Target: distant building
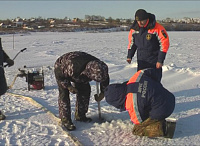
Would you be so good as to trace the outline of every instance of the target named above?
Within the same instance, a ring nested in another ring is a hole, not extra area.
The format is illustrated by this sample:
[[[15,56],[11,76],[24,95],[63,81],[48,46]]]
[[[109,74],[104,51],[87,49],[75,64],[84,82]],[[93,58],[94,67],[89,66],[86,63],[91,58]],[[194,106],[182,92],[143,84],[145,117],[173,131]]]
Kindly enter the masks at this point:
[[[25,22],[12,22],[14,23],[16,27],[22,27],[24,23]]]
[[[38,26],[38,30],[39,29],[45,28],[45,26]]]

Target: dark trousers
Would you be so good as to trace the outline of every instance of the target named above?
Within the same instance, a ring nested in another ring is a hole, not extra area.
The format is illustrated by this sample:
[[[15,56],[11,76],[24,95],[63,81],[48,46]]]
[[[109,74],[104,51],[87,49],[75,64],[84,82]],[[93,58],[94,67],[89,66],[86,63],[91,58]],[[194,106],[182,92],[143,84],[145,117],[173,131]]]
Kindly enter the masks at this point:
[[[61,71],[58,67],[56,70],[55,68],[55,76],[57,81],[59,93],[58,101],[59,109],[59,117],[60,117],[62,121],[62,119],[71,120],[71,106],[69,94],[69,90],[62,87],[61,82],[63,80]],[[75,82],[74,85],[78,92],[76,96],[76,104],[75,115],[78,115],[79,117],[83,117],[88,111],[89,102],[90,98],[91,88],[89,83],[79,83]]]
[[[4,72],[4,70],[1,66],[0,69],[0,96],[4,94],[5,92],[6,94],[7,89],[8,89],[5,77]]]

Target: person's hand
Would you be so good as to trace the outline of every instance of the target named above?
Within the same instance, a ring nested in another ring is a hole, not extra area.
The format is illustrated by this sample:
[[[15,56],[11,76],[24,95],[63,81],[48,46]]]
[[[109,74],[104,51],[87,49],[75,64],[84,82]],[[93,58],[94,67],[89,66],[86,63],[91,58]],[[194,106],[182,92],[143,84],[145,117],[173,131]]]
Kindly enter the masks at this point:
[[[96,94],[94,96],[96,101],[99,102],[104,98],[104,93],[100,93],[99,96]]]
[[[78,93],[78,91],[75,87],[71,86],[70,86],[67,88],[71,93],[76,94]]]
[[[162,67],[164,65],[161,63],[157,62],[156,65],[157,70],[158,69]]]
[[[127,61],[130,65],[132,59],[131,58],[127,58],[126,62]]]
[[[6,63],[7,63],[9,67],[14,65],[14,61],[12,59],[8,58],[7,60],[6,58]]]

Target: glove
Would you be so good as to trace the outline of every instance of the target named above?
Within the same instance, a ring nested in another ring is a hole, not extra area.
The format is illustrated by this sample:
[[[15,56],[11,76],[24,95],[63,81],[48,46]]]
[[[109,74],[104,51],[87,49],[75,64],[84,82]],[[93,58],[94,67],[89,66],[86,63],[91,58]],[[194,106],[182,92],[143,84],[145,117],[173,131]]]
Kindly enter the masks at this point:
[[[99,96],[96,94],[94,96],[96,101],[99,102],[104,98],[104,93],[100,93]]]
[[[78,90],[74,87],[73,86],[69,86],[68,89],[71,93],[76,94],[78,93]]]
[[[14,65],[14,61],[12,59],[8,58],[7,60],[6,58],[6,63],[7,63],[9,67]]]
[[[131,58],[127,58],[126,62],[127,61],[130,65],[132,59]]]

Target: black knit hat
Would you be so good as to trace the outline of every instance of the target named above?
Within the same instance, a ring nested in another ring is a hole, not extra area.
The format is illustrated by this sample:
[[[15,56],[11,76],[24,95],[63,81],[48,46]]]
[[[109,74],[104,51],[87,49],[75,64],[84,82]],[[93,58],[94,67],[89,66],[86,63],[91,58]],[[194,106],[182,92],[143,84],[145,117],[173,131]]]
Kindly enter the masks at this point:
[[[149,18],[149,14],[143,9],[138,9],[135,14],[135,20],[140,21],[145,20]]]

